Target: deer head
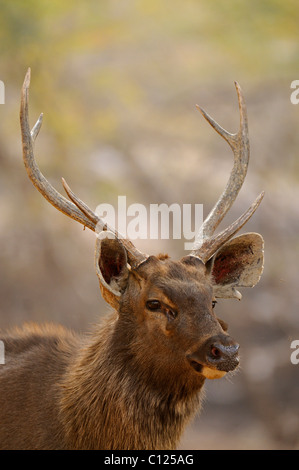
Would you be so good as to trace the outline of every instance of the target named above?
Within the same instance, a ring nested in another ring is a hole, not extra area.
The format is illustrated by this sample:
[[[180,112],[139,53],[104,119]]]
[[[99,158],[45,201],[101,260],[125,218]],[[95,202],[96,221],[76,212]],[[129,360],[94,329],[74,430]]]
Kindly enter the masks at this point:
[[[239,362],[238,353],[239,345],[228,335],[226,324],[217,318],[213,310],[217,298],[241,298],[239,287],[252,287],[259,281],[263,268],[263,238],[258,233],[247,233],[233,238],[254,213],[263,198],[263,192],[247,211],[220,233],[214,234],[217,227],[236,199],[246,175],[249,158],[248,126],[245,102],[239,85],[235,82],[240,112],[240,128],[237,134],[230,134],[216,123],[203,109],[199,109],[207,121],[228,143],[233,151],[234,163],[226,188],[203,224],[190,254],[178,261],[171,260],[168,255],[150,256],[139,251],[130,240],[125,239],[105,223],[83,202],[74,194],[63,178],[62,182],[69,199],[62,196],[43,176],[35,161],[33,146],[42,124],[42,114],[31,131],[29,124],[28,112],[30,73],[29,68],[24,81],[21,100],[21,124],[24,162],[29,178],[46,199],[57,209],[96,233],[95,266],[103,297],[118,313],[120,320],[132,323],[139,333],[135,346],[135,354],[152,357],[155,349],[169,371],[175,369],[181,373],[186,372],[209,378],[217,378],[236,368]]]

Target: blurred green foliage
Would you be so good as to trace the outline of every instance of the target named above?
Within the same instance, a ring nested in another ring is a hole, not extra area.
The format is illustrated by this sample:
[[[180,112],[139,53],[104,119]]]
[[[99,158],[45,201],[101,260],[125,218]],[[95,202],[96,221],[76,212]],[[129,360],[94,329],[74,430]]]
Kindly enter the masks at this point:
[[[241,79],[250,75],[252,80],[280,78],[296,71],[298,51],[298,5],[294,0],[230,1],[187,0],[186,2],[149,0],[120,2],[113,0],[79,2],[50,0],[8,1],[0,0],[0,68],[3,80],[10,86],[19,86],[28,66],[32,68],[34,83],[34,103],[47,111],[47,125],[62,143],[74,138],[77,145],[87,145],[91,134],[110,140],[116,139],[120,131],[118,119],[125,120],[128,115],[137,122],[146,109],[166,99],[173,89],[177,95],[184,93],[186,87],[195,82]],[[95,101],[95,93],[100,93],[99,109],[89,109],[89,104]],[[120,114],[117,118],[113,111],[120,108]]]
[[[109,0],[79,2],[51,0],[8,1],[0,0],[0,76],[15,99],[27,67],[31,66],[34,89],[32,100],[33,112],[45,111],[47,128],[53,139],[54,153],[63,150],[67,156],[70,140],[79,153],[92,147],[95,140],[124,145],[128,135],[139,132],[141,123],[154,131],[161,126],[160,118],[166,127],[174,96],[176,104],[188,94],[188,90],[210,82],[230,84],[235,79],[244,82],[276,81],[283,80],[296,72],[299,49],[298,34],[299,9],[295,0],[255,0],[250,2],[214,0],[161,1],[155,0],[125,1]],[[145,124],[150,109],[163,113],[157,121]],[[18,104],[16,99],[10,108],[15,114]],[[183,124],[178,117],[178,128],[183,129]],[[165,111],[165,105],[169,106],[169,113]]]

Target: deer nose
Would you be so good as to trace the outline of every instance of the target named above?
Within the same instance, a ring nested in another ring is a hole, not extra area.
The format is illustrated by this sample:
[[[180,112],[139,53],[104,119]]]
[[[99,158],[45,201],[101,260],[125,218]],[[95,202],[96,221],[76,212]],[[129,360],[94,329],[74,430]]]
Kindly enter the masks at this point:
[[[220,335],[210,339],[205,346],[205,358],[208,363],[215,367],[219,370],[228,371],[235,369],[239,363],[238,350],[239,352],[239,344],[237,343],[228,336],[224,335]]]
[[[228,334],[220,334],[210,338],[195,351],[192,353],[187,355],[187,358],[190,364],[197,372],[201,372],[206,367],[216,370],[226,372],[234,370],[239,364],[239,355],[238,357],[239,344],[234,341]]]

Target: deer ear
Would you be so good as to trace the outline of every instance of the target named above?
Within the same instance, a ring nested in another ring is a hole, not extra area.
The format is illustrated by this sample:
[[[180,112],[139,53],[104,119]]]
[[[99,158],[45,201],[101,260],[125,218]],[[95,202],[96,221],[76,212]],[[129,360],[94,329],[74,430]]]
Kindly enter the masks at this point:
[[[227,243],[217,252],[209,263],[210,274],[211,274],[215,297],[224,298],[236,298],[240,300],[243,297],[237,289],[239,287],[254,287],[258,282],[261,276],[263,270],[264,250],[264,242],[262,236],[256,233],[249,233],[238,236]]]
[[[129,273],[129,269],[127,263],[127,253],[121,242],[115,236],[112,232],[105,231],[98,234],[97,238],[95,256],[95,264],[96,270],[100,283],[101,290],[104,300],[110,304],[113,308],[118,309],[121,295],[125,289],[127,284]]]

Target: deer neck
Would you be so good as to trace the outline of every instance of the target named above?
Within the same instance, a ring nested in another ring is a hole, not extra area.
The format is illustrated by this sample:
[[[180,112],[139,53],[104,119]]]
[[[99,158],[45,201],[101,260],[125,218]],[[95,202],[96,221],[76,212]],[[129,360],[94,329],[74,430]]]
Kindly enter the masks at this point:
[[[178,373],[172,374],[170,370],[158,370],[151,352],[134,343],[132,327],[125,324],[115,314],[99,328],[79,350],[75,359],[70,366],[62,384],[61,413],[70,447],[75,448],[100,449],[171,449],[176,446],[186,424],[200,405],[202,387],[205,380],[199,376],[192,380],[184,375],[180,377]]]

